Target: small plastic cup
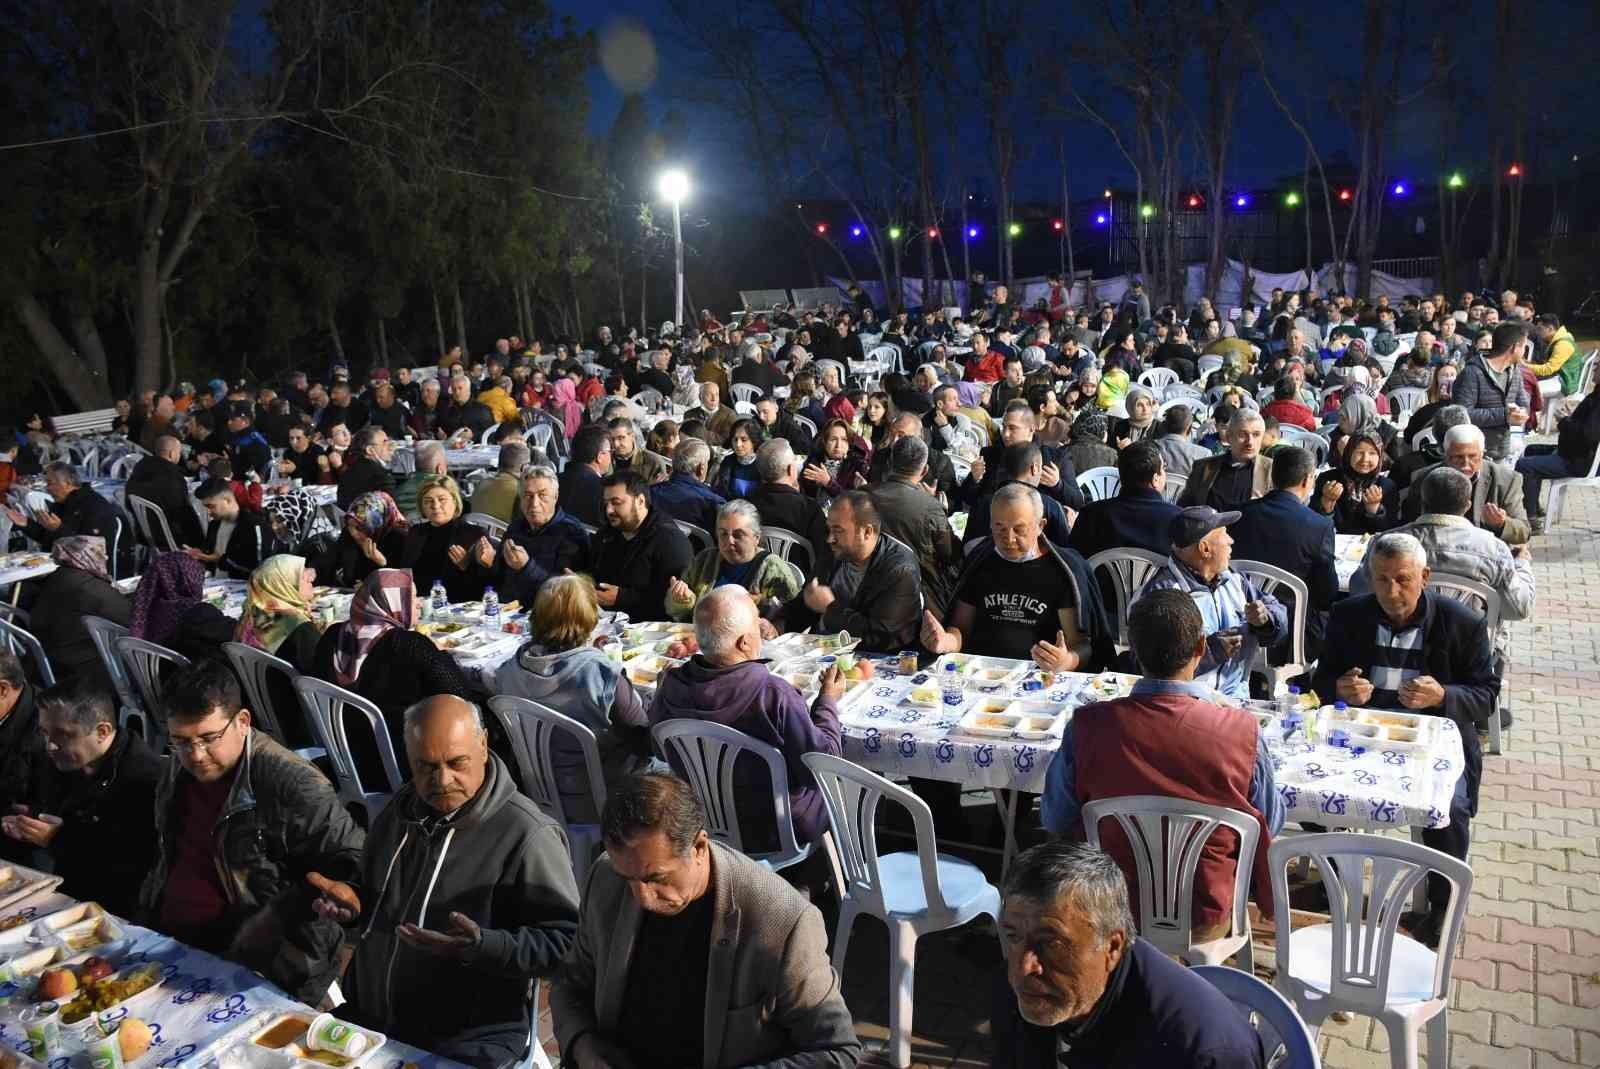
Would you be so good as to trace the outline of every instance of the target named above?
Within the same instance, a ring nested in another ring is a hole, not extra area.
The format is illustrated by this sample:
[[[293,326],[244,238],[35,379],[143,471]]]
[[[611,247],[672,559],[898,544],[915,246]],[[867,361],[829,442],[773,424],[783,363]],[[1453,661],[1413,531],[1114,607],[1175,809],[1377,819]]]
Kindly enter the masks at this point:
[[[368,1046],[368,1037],[358,1029],[328,1013],[320,1013],[311,1023],[306,1032],[306,1044],[312,1050],[319,1050],[352,1059],[360,1056]]]

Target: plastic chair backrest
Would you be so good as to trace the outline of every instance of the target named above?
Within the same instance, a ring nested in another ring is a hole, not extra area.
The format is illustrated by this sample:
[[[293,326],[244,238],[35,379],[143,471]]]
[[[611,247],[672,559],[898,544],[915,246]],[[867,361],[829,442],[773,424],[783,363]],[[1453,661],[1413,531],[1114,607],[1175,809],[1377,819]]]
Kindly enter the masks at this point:
[[[940,883],[932,813],[927,803],[910,791],[843,758],[812,752],[801,757],[813,774],[827,809],[844,883],[840,893],[855,897],[868,911],[884,917],[887,913],[876,838],[876,815],[880,802],[886,798],[902,806],[912,818],[921,877],[929,913],[951,912]]]
[[[1090,469],[1077,476],[1077,483],[1087,499],[1091,501],[1105,500],[1115,496],[1120,489],[1120,473],[1116,467],[1104,466]]]
[[[1157,411],[1157,418],[1164,416],[1167,411],[1176,406],[1184,406],[1191,410],[1195,422],[1200,423],[1209,418],[1211,409],[1201,396],[1184,394],[1179,396],[1174,396],[1162,402]]]
[[[374,794],[386,797],[404,784],[405,780],[394,751],[390,734],[381,712],[372,702],[350,691],[319,679],[301,676],[293,683],[304,711],[335,772],[339,797],[348,804],[359,804],[367,811],[369,828],[377,813],[369,800]],[[360,715],[370,729],[388,783],[385,791],[368,791],[363,783],[349,746],[345,714],[351,710]]]
[[[11,618],[0,617],[0,644],[24,660],[31,659],[43,687],[53,687],[57,681],[53,668],[40,640],[30,631]]]
[[[464,522],[478,526],[494,538],[499,539],[504,537],[510,525],[489,514],[480,512],[472,512],[464,515]]]
[[[275,673],[286,676],[291,686],[299,676],[292,664],[265,651],[241,642],[223,643],[221,648],[234,672],[242,682],[248,707],[252,711],[254,723],[264,729],[287,747],[308,760],[325,755],[321,747],[307,744],[303,713],[298,707],[291,711],[279,710],[271,698],[270,677]],[[291,737],[290,726],[302,729]]]
[[[695,556],[715,544],[712,535],[705,529],[697,525],[675,518],[674,522],[679,529],[688,539]]]
[[[1093,801],[1083,806],[1082,821],[1088,845],[1100,847],[1099,825],[1104,818],[1117,819],[1131,848],[1137,873],[1139,934],[1165,953],[1182,955],[1192,943],[1194,882],[1201,855],[1212,835],[1222,826],[1233,830],[1239,837],[1231,913],[1233,934],[1242,934],[1250,928],[1247,909],[1250,878],[1261,829],[1254,816],[1235,810],[1187,800],[1156,796],[1126,796]]]
[[[1314,1038],[1306,1024],[1289,1001],[1269,984],[1243,970],[1222,965],[1195,965],[1190,971],[1206,980],[1239,1008],[1262,1037],[1268,1064],[1277,1069],[1317,1069],[1321,1064]]]
[[[816,558],[814,548],[808,539],[784,528],[768,526],[762,528],[761,545],[771,553],[786,561],[790,561],[793,550],[798,547],[805,551],[808,565],[814,565]]]
[[[548,816],[564,826],[568,823],[553,760],[552,743],[557,732],[565,732],[576,739],[582,751],[595,814],[603,811],[606,795],[605,782],[595,733],[578,721],[532,700],[501,694],[488,700],[488,707],[501,723],[511,747],[523,793]]]
[[[115,645],[117,639],[128,636],[129,632],[127,626],[96,616],[88,615],[83,617],[83,623],[91,638],[112,682],[121,705],[137,709],[141,707],[140,696]]]
[[[1087,562],[1092,576],[1104,567],[1112,577],[1115,594],[1115,609],[1118,631],[1118,646],[1127,646],[1127,614],[1134,596],[1154,570],[1164,565],[1167,559],[1149,551],[1132,548],[1116,548],[1105,550],[1090,557]]]
[[[792,418],[796,424],[806,430],[814,439],[818,432],[817,426],[810,418],[797,414],[792,414]]]
[[[153,503],[137,495],[128,494],[126,500],[147,543],[162,551],[175,552],[181,549],[176,540],[163,509]]]
[[[1354,1008],[1376,1013],[1386,1006],[1396,928],[1414,893],[1431,872],[1438,873],[1452,885],[1436,959],[1432,998],[1446,997],[1472,881],[1471,866],[1436,850],[1405,840],[1362,834],[1333,832],[1278,838],[1268,847],[1268,861],[1275,898],[1277,932],[1290,931],[1287,867],[1291,860],[1308,856],[1317,868],[1328,895],[1331,926],[1329,996]],[[1290,939],[1276,940],[1276,964],[1279,975],[1289,975]]]
[[[1203,400],[1203,390],[1198,386],[1177,381],[1174,381],[1166,386],[1161,396],[1163,401],[1168,401],[1185,398],[1197,400]]]
[[[126,480],[141,458],[138,453],[130,453],[112,462],[107,473],[108,478]]]
[[[1186,488],[1187,476],[1169,473],[1165,475],[1165,484],[1163,490],[1163,496],[1166,501],[1176,503]]]
[[[1198,374],[1202,380],[1210,373],[1220,369],[1223,365],[1224,361],[1222,356],[1214,354],[1203,355],[1198,358],[1196,366]]]
[[[679,767],[701,801],[707,813],[707,829],[711,837],[743,853],[749,853],[744,846],[737,809],[736,767],[742,754],[749,753],[766,764],[771,787],[774,817],[778,835],[778,850],[771,854],[749,854],[754,858],[793,859],[804,853],[795,835],[789,797],[788,773],[782,752],[735,729],[708,721],[683,718],[662,721],[652,728],[651,735],[657,749]]]
[[[1468,605],[1484,615],[1487,630],[1492,644],[1497,639],[1503,616],[1503,601],[1499,592],[1481,582],[1462,575],[1444,572],[1431,572],[1427,588],[1434,592],[1455,601]]]
[[[161,674],[162,664],[170,664],[177,668],[188,668],[192,662],[184,655],[155,643],[129,635],[116,638],[114,644],[140,696],[142,709],[153,722],[160,740],[166,737],[166,721]]]
[[[1309,587],[1304,579],[1278,567],[1261,562],[1245,560],[1233,560],[1231,566],[1234,571],[1253,580],[1261,591],[1284,600],[1278,593],[1279,587],[1285,587],[1293,593],[1293,606],[1290,612],[1291,651],[1289,663],[1306,665],[1305,641],[1309,615]]]
[[[1158,397],[1165,388],[1178,381],[1179,377],[1177,372],[1169,368],[1163,367],[1152,367],[1143,371],[1138,378],[1138,383],[1158,392]]]
[[[729,387],[733,397],[736,401],[744,401],[753,405],[763,397],[763,390],[757,385],[746,383],[734,383]]]
[[[1386,394],[1389,404],[1391,417],[1393,417],[1412,412],[1427,402],[1427,390],[1420,387],[1397,387]]]
[[[1325,464],[1330,448],[1328,439],[1317,433],[1300,428],[1280,427],[1280,439],[1285,444],[1293,445],[1311,452],[1318,467]]]

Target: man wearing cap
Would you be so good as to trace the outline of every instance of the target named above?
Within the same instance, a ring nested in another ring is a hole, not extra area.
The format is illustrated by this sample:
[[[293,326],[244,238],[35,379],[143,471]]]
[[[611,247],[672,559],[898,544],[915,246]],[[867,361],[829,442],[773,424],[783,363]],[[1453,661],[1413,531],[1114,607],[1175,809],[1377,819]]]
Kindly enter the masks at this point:
[[[229,435],[227,454],[234,470],[241,479],[251,471],[264,479],[270,478],[272,463],[272,448],[263,435],[254,428],[255,415],[251,403],[245,400],[230,404],[226,424]]]
[[[1175,589],[1188,593],[1198,606],[1205,624],[1206,652],[1194,674],[1195,681],[1233,699],[1250,698],[1250,669],[1258,648],[1269,647],[1285,636],[1288,627],[1287,610],[1276,598],[1261,591],[1254,583],[1230,568],[1232,540],[1225,527],[1241,518],[1239,512],[1219,513],[1208,506],[1194,506],[1183,509],[1169,524],[1171,555],[1165,565],[1153,572],[1134,599],[1134,603],[1154,590]]]

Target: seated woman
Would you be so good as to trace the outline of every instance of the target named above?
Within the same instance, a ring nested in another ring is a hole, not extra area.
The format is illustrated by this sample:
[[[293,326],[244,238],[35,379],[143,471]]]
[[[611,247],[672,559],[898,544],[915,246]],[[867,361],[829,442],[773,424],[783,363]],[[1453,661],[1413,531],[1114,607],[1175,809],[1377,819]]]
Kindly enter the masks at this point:
[[[367,577],[352,600],[349,621],[334,624],[320,637],[308,675],[329,681],[369,699],[382,712],[396,746],[396,754],[404,772],[403,715],[406,708],[424,698],[444,694],[468,698],[468,682],[452,657],[425,636],[411,629],[416,616],[417,592],[409,572],[383,567]],[[365,734],[352,733],[354,755],[364,779],[379,772],[375,752],[365,745]],[[383,782],[381,775],[369,782]]]
[[[39,640],[59,682],[89,679],[98,687],[110,692],[113,685],[108,671],[84,623],[85,617],[96,616],[127,626],[132,610],[128,599],[113,586],[108,570],[105,538],[97,536],[69,536],[56,539],[51,546],[51,558],[59,567],[55,572],[27,586],[35,588],[28,627]]]
[[[442,581],[452,604],[482,598],[494,558],[494,551],[484,530],[464,520],[464,503],[457,482],[448,475],[426,477],[419,481],[418,505],[424,521],[410,528],[406,535],[398,566],[411,570],[416,587],[424,596],[428,596],[436,579]],[[487,565],[480,559],[487,556]]]
[[[1343,454],[1338,466],[1322,473],[1318,478],[1309,504],[1317,512],[1334,517],[1337,534],[1365,534],[1385,531],[1399,523],[1399,511],[1395,501],[1397,487],[1381,472],[1386,466],[1381,439],[1373,432],[1354,433],[1343,440]]]
[[[316,570],[306,566],[305,558],[281,553],[269,558],[256,569],[250,578],[246,602],[237,627],[234,640],[274,655],[288,662],[300,673],[310,670],[321,634],[310,616]]]
[[[311,495],[303,490],[293,490],[286,493],[265,496],[261,509],[267,518],[276,552],[290,554],[314,560],[328,554],[333,548],[338,532]]]
[[[1345,440],[1360,433],[1375,437],[1381,443],[1384,459],[1384,468],[1387,469],[1389,456],[1394,453],[1394,441],[1398,433],[1393,424],[1380,419],[1380,411],[1374,398],[1360,389],[1347,390],[1337,409],[1337,426],[1329,436],[1331,451],[1335,454],[1343,454]]]
[[[496,689],[499,693],[533,700],[579,721],[596,734],[605,782],[608,786],[651,763],[647,711],[619,664],[588,641],[600,616],[594,585],[587,576],[565,575],[552,577],[540,588],[529,617],[530,641],[496,671]],[[564,731],[552,740],[552,759],[567,820],[580,823],[597,822],[580,748]]]
[[[662,456],[671,457],[680,440],[679,425],[675,420],[664,419],[657,422],[646,435],[646,446],[650,451]]]
[[[861,420],[862,432],[874,450],[887,447],[890,442],[893,424],[898,412],[891,397],[886,392],[879,390],[871,393],[866,398]]]
[[[404,553],[406,536],[410,526],[391,495],[382,491],[374,491],[357,496],[346,511],[344,527],[337,540],[319,557],[311,558],[319,575],[332,586],[358,587],[375,569],[397,565]]]
[[[691,620],[695,606],[706,593],[719,586],[738,585],[748,590],[765,617],[770,617],[800,593],[805,580],[798,568],[761,547],[762,525],[756,508],[746,500],[735,499],[727,502],[719,509],[716,526],[716,545],[706,549],[696,556],[683,576],[668,585],[664,607],[668,617],[674,620]]]
[[[204,600],[205,569],[203,563],[183,552],[166,552],[156,556],[146,568],[134,596],[129,628],[131,636],[159,644],[194,660],[209,659],[225,661],[221,645],[234,639],[235,622],[215,606]]]
[[[730,453],[723,458],[712,487],[725,498],[747,497],[761,482],[755,463],[756,452],[763,440],[762,432],[755,420],[741,419],[734,424],[729,435]]]
[[[1155,416],[1158,406],[1154,395],[1149,388],[1141,385],[1132,385],[1125,396],[1123,405],[1128,416],[1112,420],[1111,436],[1119,449],[1128,444],[1142,440],[1151,434],[1155,424]]]
[[[828,501],[865,484],[870,464],[870,449],[864,441],[851,433],[848,423],[843,418],[832,418],[821,428],[816,449],[806,461],[801,473],[800,482],[802,491],[809,496]]]

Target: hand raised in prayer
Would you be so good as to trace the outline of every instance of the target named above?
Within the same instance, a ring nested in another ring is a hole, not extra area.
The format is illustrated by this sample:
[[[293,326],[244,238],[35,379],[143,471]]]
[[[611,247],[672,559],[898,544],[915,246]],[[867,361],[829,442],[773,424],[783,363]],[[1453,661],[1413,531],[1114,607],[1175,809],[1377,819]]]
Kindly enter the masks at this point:
[[[475,547],[478,564],[485,568],[493,567],[496,549],[486,536],[480,538]]]
[[[1363,677],[1362,668],[1352,667],[1339,677],[1336,683],[1336,696],[1351,705],[1363,706],[1370,702],[1374,689],[1373,683]]]
[[[63,825],[62,817],[44,813],[35,814],[25,805],[12,806],[15,814],[0,818],[0,829],[10,838],[41,848],[47,848]]]
[[[1336,479],[1331,479],[1322,486],[1320,496],[1325,508],[1330,509],[1338,502],[1345,492],[1344,484]]]
[[[1508,518],[1508,514],[1503,508],[1492,502],[1486,502],[1483,509],[1483,516],[1484,526],[1492,530],[1498,530],[1503,528]]]
[[[1079,657],[1068,643],[1064,631],[1058,631],[1057,641],[1053,644],[1046,641],[1035,643],[1030,652],[1035,663],[1044,670],[1069,672],[1076,671],[1079,665]]]
[[[777,638],[779,634],[777,626],[770,620],[763,617],[759,621],[759,625],[761,636],[764,640],[771,640]]]
[[[693,604],[694,598],[692,589],[678,577],[674,576],[669,579],[667,595],[675,604],[688,605]]]
[[[596,583],[596,595],[598,603],[603,607],[608,609],[614,607],[617,601],[619,593],[619,588],[612,584]]]
[[[530,558],[526,550],[508,537],[502,544],[502,553],[506,564],[511,570],[519,572],[527,566]]]
[[[1383,493],[1380,486],[1375,483],[1366,489],[1362,498],[1365,511],[1369,514],[1376,514],[1381,510],[1383,502]]]
[[[54,513],[46,510],[42,510],[35,513],[35,519],[40,525],[48,530],[56,530],[60,528],[62,524],[61,518]]]
[[[26,526],[30,521],[30,517],[22,512],[6,506],[3,511],[15,526]]]
[[[343,924],[351,923],[361,915],[362,907],[359,897],[351,886],[343,882],[333,880],[315,871],[307,873],[306,881],[320,893],[312,903],[312,910],[320,917]]]
[[[447,551],[447,555],[451,562],[460,570],[465,570],[468,563],[468,552],[466,548],[458,545],[451,545]]]
[[[459,912],[451,912],[448,916],[449,932],[438,932],[411,924],[400,924],[395,930],[397,936],[405,942],[419,949],[453,960],[464,960],[475,952],[481,941],[481,929],[472,919]]]
[[[971,464],[970,474],[975,483],[981,483],[986,472],[986,462],[981,456]]]
[[[930,610],[924,610],[920,633],[920,638],[923,645],[929,652],[936,654],[959,652],[960,645],[958,636],[948,632]]]
[[[1441,706],[1445,698],[1445,688],[1432,676],[1424,675],[1413,678],[1402,685],[1399,691],[1399,698],[1402,705],[1410,709],[1426,709]],[[1498,711],[1494,710],[1490,715],[1498,715]]]
[[[325,455],[331,467],[338,468],[342,467],[342,462],[343,454],[338,451],[331,451]]]
[[[826,468],[819,464],[808,463],[803,469],[803,477],[809,481],[821,485],[827,484],[830,480]]]
[[[1528,418],[1528,411],[1517,405],[1510,405],[1507,409],[1507,421],[1510,426],[1521,426],[1525,424]]]
[[[1271,621],[1270,611],[1264,602],[1258,600],[1248,602],[1245,607],[1246,618],[1250,626],[1257,628],[1266,627]]]
[[[348,530],[353,540],[368,560],[380,567],[386,566],[387,562],[385,556],[378,548],[374,538],[349,526]]]
[[[317,464],[319,469],[324,472],[329,471],[331,466],[330,457],[331,454],[323,454],[317,458]]]
[[[819,679],[819,697],[825,697],[837,702],[844,694],[848,687],[849,682],[836,664],[831,664],[821,675]]]

